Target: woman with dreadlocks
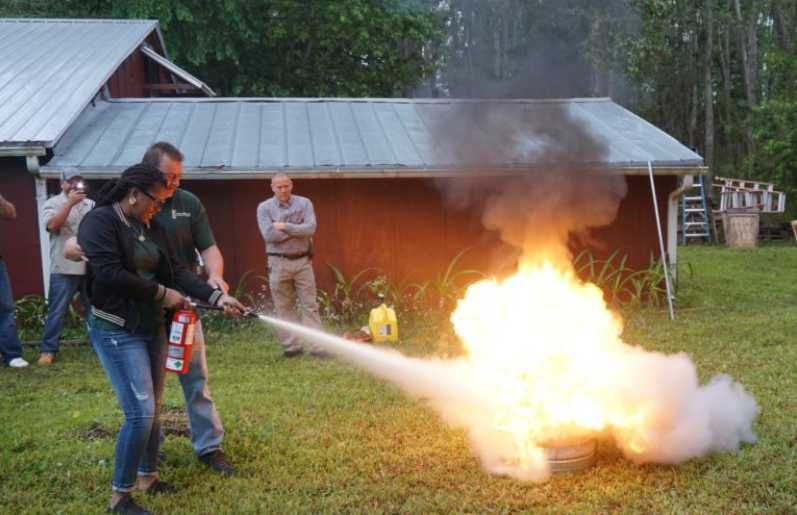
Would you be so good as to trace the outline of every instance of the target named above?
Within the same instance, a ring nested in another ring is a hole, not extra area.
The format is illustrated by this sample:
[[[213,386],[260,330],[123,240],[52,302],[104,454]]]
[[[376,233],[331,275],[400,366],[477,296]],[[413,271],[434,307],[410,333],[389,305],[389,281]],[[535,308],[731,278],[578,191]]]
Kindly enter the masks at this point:
[[[96,207],[86,215],[79,229],[78,242],[88,260],[87,277],[92,310],[90,317],[91,341],[109,378],[125,416],[116,444],[110,513],[145,515],[150,513],[137,506],[132,497],[138,474],[138,488],[149,493],[174,493],[176,488],[158,479],[157,475],[160,426],[159,413],[163,394],[167,345],[165,310],[191,309],[183,295],[190,295],[214,305],[222,305],[229,314],[246,310],[239,301],[211,287],[182,265],[171,248],[163,226],[151,219],[160,208],[167,194],[165,178],[159,170],[146,164],[139,164],[126,169],[119,179],[112,180],[101,189]]]

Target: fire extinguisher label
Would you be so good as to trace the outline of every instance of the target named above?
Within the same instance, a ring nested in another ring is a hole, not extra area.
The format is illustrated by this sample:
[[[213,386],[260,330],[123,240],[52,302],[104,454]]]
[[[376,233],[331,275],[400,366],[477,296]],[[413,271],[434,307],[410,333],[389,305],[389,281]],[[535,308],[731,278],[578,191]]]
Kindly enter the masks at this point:
[[[188,329],[184,344],[187,345],[193,345],[194,339],[195,328],[195,324],[190,324],[189,326],[188,324]]]
[[[169,341],[173,343],[181,343],[182,341],[183,333],[185,325],[177,322],[173,322],[171,327],[171,331]]]
[[[166,365],[166,370],[179,371],[183,368],[183,360],[171,358],[167,358]]]

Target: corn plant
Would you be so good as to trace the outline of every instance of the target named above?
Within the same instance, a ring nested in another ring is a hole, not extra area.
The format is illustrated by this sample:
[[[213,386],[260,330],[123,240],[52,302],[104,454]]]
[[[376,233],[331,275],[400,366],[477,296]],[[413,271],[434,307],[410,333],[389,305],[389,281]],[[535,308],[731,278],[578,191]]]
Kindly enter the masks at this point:
[[[626,302],[636,305],[648,304],[659,306],[666,298],[665,272],[660,259],[656,259],[651,251],[649,268],[634,271],[626,266],[628,256],[619,254],[621,249],[617,249],[605,260],[596,259],[590,251],[584,250],[573,259],[573,266],[576,272],[583,280],[594,284],[603,290],[608,302],[621,303]],[[690,263],[682,263],[688,270],[692,275],[692,269]],[[671,268],[671,283],[675,289],[675,283],[672,279],[673,270]]]
[[[669,274],[669,279],[672,289],[673,298],[678,285],[675,279],[675,268],[668,266],[666,273],[664,268],[662,259],[656,259],[651,251],[650,259],[650,263],[647,269],[637,271],[629,277],[630,289],[630,302],[637,305],[647,304],[657,306],[661,305],[666,299],[667,293],[665,279],[665,274]],[[690,277],[693,276],[693,269],[691,263],[686,262],[675,265],[679,268],[684,266],[688,272]]]
[[[46,319],[48,308],[47,299],[40,295],[27,295],[15,302],[15,310],[16,324],[22,340],[32,340],[40,338]]]
[[[438,309],[443,310],[451,309],[458,299],[462,297],[465,287],[457,284],[457,279],[467,275],[472,275],[484,278],[485,274],[480,271],[472,269],[464,270],[457,272],[454,271],[457,263],[462,256],[473,247],[468,247],[459,252],[451,261],[443,273],[437,275],[431,284],[437,297],[437,305]]]
[[[235,286],[230,293],[230,295],[253,307],[260,307],[264,301],[264,295],[265,287],[269,281],[268,277],[262,274],[252,275],[255,269],[250,269],[243,273],[238,280]],[[257,282],[261,283],[259,288],[262,293],[256,298],[253,293],[253,285]]]
[[[426,293],[429,282],[421,283],[408,283],[409,275],[407,275],[399,282],[387,282],[385,286],[386,293],[385,297],[388,302],[398,311],[403,308],[415,311],[421,306]]]
[[[369,281],[365,281],[357,291],[368,291],[378,303],[389,302],[390,290],[390,284],[387,278],[383,275],[379,275]]]
[[[22,341],[34,341],[41,338],[49,309],[46,296],[32,294],[24,297],[15,302],[15,314],[17,327]],[[79,293],[76,293],[68,307],[62,337],[66,339],[73,338],[86,338],[85,315],[76,306],[76,302],[79,298]]]
[[[230,295],[241,301],[251,309],[258,311],[266,307],[266,290],[268,282],[268,277],[261,274],[254,274],[255,269],[250,269],[243,273],[239,278],[235,286],[230,289]],[[235,317],[226,316],[222,313],[217,311],[205,311],[202,318],[204,323],[210,327],[216,332],[225,333],[243,328],[249,328],[251,325],[248,320]],[[256,296],[254,292],[256,289],[260,292]]]
[[[367,268],[362,270],[349,279],[345,277],[342,271],[329,262],[326,262],[327,266],[332,270],[335,277],[335,288],[332,297],[333,302],[337,307],[341,322],[348,323],[352,322],[357,316],[357,312],[361,306],[359,304],[359,297],[363,290],[368,287],[368,281],[361,281],[364,275],[375,269]]]
[[[621,249],[617,249],[605,260],[596,259],[590,250],[585,249],[575,257],[572,263],[576,274],[586,282],[592,283],[604,291],[608,301],[613,302],[618,300],[629,292],[629,282],[634,274],[634,271],[626,267],[628,256],[627,254],[620,256]]]
[[[334,309],[334,302],[333,297],[325,290],[317,287],[317,299],[320,309],[320,314],[322,318],[329,319],[336,319],[337,315]]]
[[[415,288],[415,290],[411,298],[413,307],[416,311],[422,309],[425,305],[426,300],[429,294],[430,281],[426,281],[422,283],[415,283],[411,286]]]

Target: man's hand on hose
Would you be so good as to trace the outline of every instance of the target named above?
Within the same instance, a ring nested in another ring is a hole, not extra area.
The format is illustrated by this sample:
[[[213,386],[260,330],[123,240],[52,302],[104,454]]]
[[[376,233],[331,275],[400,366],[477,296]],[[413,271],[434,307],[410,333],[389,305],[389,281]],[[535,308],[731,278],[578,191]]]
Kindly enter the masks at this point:
[[[225,294],[220,297],[216,304],[218,306],[224,308],[224,312],[228,314],[237,315],[242,315],[249,311],[246,307],[236,299],[232,297],[225,293]]]

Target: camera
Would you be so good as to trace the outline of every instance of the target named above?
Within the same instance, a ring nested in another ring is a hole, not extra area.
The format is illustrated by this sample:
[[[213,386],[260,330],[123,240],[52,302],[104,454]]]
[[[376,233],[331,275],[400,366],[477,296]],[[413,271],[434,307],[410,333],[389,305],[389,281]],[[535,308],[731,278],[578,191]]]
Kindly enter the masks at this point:
[[[82,181],[80,181],[75,184],[74,189],[77,191],[85,191],[85,183]]]

